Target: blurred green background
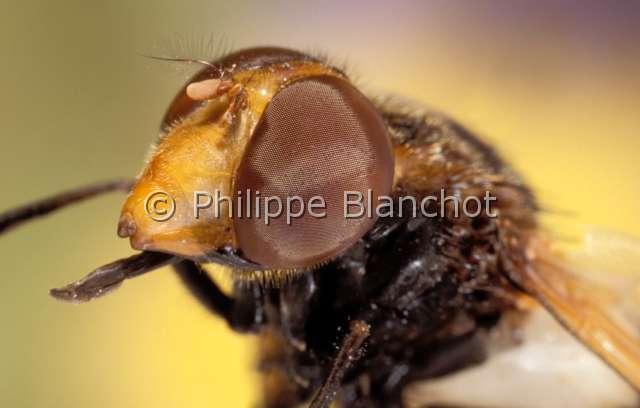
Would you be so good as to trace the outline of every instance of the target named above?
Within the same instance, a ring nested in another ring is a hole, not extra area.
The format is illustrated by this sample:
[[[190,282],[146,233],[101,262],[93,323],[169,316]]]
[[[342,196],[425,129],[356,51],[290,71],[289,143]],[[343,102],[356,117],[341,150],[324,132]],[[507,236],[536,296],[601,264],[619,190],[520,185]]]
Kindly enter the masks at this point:
[[[596,224],[638,235],[639,231],[640,163],[640,3],[628,1],[494,2],[337,2],[105,1],[3,1],[0,10],[0,187],[0,211],[61,190],[116,176],[133,176],[141,169],[149,144],[154,140],[162,113],[187,75],[136,55],[155,51],[172,38],[224,37],[235,48],[268,44],[323,51],[341,61],[346,59],[359,82],[369,91],[398,93],[427,104],[460,120],[496,145],[537,190],[545,208],[580,223]],[[232,334],[221,321],[207,314],[191,299],[168,268],[128,282],[115,294],[83,306],[59,303],[47,296],[47,290],[80,277],[95,267],[131,253],[127,241],[116,238],[116,224],[123,196],[114,194],[73,208],[0,237],[0,322],[0,407],[246,407],[259,400],[258,376],[252,373],[254,354],[252,339]]]

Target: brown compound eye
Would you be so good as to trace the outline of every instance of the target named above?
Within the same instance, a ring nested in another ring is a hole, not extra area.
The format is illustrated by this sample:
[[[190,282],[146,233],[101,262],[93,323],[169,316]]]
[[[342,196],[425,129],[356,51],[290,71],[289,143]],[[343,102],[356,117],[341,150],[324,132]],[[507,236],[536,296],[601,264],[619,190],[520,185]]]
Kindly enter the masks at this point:
[[[372,197],[374,211],[378,196],[389,194],[393,182],[394,160],[388,133],[382,118],[368,99],[346,80],[329,76],[318,76],[294,82],[277,93],[268,105],[255,130],[238,167],[235,182],[235,191],[247,192],[262,198],[278,197],[284,206],[283,215],[270,219],[268,226],[263,217],[235,217],[233,221],[237,245],[245,257],[268,268],[295,268],[311,266],[327,260],[345,250],[365,234],[375,223],[375,211],[357,218],[346,218],[345,213],[345,192],[351,200],[362,194],[364,207],[369,204],[368,197]],[[298,214],[302,205],[307,207],[301,217],[288,219],[286,215],[288,198],[299,197],[299,201],[291,201],[290,212]],[[349,214],[357,215],[361,208],[349,206]],[[318,206],[309,211],[308,204],[313,202]],[[321,197],[324,202],[323,209],[319,198],[312,202],[312,197]]]

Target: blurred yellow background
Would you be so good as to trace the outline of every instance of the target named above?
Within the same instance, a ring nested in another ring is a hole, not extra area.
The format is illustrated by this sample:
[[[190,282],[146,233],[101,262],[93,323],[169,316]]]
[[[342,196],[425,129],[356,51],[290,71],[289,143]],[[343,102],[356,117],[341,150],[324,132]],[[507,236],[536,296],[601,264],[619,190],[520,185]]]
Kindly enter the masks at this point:
[[[134,176],[142,167],[148,146],[154,140],[162,113],[186,76],[139,56],[177,34],[189,37],[224,36],[235,48],[270,44],[322,51],[348,63],[359,82],[369,91],[398,93],[425,103],[456,118],[494,144],[523,173],[539,193],[543,206],[576,222],[600,225],[639,235],[640,149],[640,2],[563,1],[559,2],[423,2],[403,3],[325,2],[117,1],[38,1],[3,2],[0,18],[0,187],[0,210],[65,189],[116,176]],[[225,324],[198,307],[168,268],[128,282],[115,294],[83,306],[58,303],[47,295],[48,289],[81,277],[95,267],[131,253],[127,241],[116,238],[116,224],[123,196],[114,194],[73,208],[0,237],[0,322],[0,407],[247,407],[258,402],[258,377],[252,371],[254,356],[251,338],[232,334]]]

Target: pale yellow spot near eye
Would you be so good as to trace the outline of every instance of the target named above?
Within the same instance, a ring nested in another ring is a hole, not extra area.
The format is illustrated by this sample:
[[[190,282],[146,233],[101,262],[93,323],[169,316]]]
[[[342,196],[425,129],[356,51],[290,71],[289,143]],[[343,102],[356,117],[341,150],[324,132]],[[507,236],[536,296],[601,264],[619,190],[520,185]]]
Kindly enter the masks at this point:
[[[212,176],[231,177],[232,175],[232,173],[228,172],[211,172],[209,174]]]
[[[194,100],[199,101],[210,99],[216,96],[219,87],[221,82],[219,79],[209,79],[201,81],[197,82],[194,82],[188,85],[186,89],[186,93],[188,97]]]

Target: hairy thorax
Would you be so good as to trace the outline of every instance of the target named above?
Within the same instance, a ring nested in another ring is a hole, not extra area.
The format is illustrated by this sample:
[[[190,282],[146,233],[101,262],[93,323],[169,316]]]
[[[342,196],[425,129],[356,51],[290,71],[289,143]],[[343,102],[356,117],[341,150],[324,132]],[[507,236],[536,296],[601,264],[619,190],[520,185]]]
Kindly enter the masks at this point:
[[[265,296],[267,326],[261,340],[261,366],[265,374],[265,395],[270,406],[285,406],[306,400],[327,375],[332,359],[351,318],[363,318],[372,324],[372,335],[367,341],[363,356],[350,370],[338,395],[344,406],[399,406],[402,387],[412,381],[438,376],[482,361],[487,355],[486,341],[505,313],[514,309],[519,297],[508,278],[510,269],[516,269],[525,261],[526,242],[535,229],[535,203],[532,195],[515,173],[502,162],[495,152],[456,124],[435,114],[411,114],[385,112],[384,116],[393,139],[396,161],[394,196],[409,195],[419,198],[444,190],[448,195],[481,197],[487,191],[494,195],[497,217],[467,217],[448,208],[444,216],[433,218],[402,216],[380,219],[372,230],[345,254],[281,287],[267,290]]]

